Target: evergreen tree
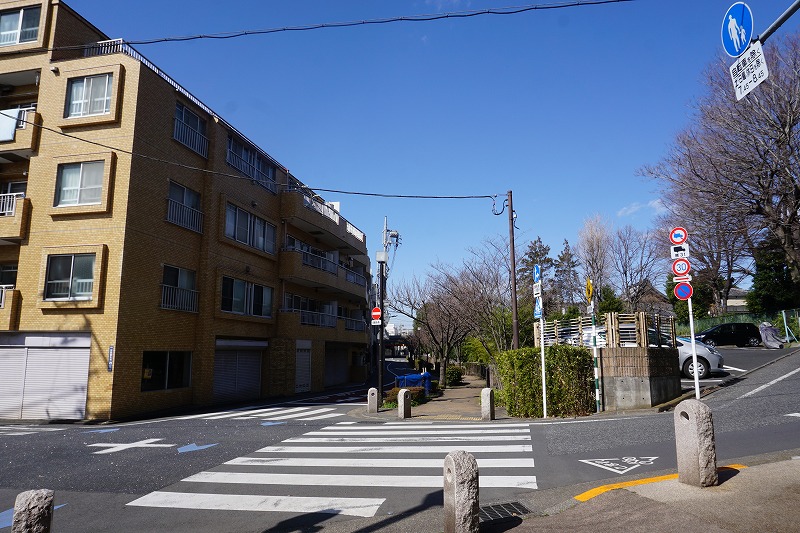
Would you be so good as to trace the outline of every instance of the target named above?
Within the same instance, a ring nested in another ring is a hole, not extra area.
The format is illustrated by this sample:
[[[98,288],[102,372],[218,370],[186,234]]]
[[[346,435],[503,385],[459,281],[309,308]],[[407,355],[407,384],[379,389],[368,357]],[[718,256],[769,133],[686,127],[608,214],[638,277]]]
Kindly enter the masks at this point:
[[[746,298],[747,304],[750,311],[755,314],[769,314],[786,309],[792,309],[800,306],[800,286],[792,281],[791,271],[786,261],[786,256],[777,239],[771,238],[761,243],[754,251],[755,271],[752,287]]]
[[[571,306],[575,306],[577,302],[581,301],[582,285],[579,278],[578,269],[580,263],[571,248],[567,239],[564,239],[564,247],[554,263],[554,277],[552,285],[560,306],[564,311]]]

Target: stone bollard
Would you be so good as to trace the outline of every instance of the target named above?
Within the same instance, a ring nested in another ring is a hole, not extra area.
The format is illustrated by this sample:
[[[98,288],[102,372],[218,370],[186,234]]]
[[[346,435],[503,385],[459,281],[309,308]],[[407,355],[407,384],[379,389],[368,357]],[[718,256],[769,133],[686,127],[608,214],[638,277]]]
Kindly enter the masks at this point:
[[[714,430],[711,409],[705,404],[695,399],[688,399],[679,403],[675,409],[674,420],[679,482],[700,487],[714,486],[718,484]]]
[[[378,414],[378,396],[377,389],[373,387],[368,390],[368,395],[367,414]]]
[[[397,396],[398,412],[398,418],[402,419],[406,419],[411,417],[411,402],[410,393],[408,389],[400,389]]]
[[[490,388],[483,388],[481,394],[481,416],[482,420],[495,420],[495,412],[494,391]]]
[[[443,482],[444,504],[444,533],[479,533],[479,484],[478,465],[473,455],[465,451],[457,450],[449,453],[446,457],[444,463]]]
[[[53,509],[54,490],[40,489],[38,490],[32,490],[20,493],[16,496],[12,524],[12,533],[50,533],[51,527],[54,507]]]

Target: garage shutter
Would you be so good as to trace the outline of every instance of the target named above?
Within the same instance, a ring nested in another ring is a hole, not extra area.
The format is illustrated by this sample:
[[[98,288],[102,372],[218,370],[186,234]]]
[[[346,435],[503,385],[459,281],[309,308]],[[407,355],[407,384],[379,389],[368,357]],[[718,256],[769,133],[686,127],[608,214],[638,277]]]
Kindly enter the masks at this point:
[[[213,386],[215,401],[220,402],[243,401],[260,398],[261,390],[261,351],[235,350],[217,350],[215,354],[214,373],[214,382]]]
[[[302,341],[298,340],[296,347],[296,369],[295,392],[307,392],[311,390],[311,345],[310,341]]]
[[[89,360],[89,348],[64,349],[60,348],[28,348],[28,353],[22,414],[22,419],[84,419],[85,413]]]
[[[86,401],[90,348],[1,348],[0,353],[0,418],[19,419],[42,419],[46,420],[63,419],[79,420],[84,418]]]
[[[0,349],[0,419],[21,419],[26,357],[26,348]]]

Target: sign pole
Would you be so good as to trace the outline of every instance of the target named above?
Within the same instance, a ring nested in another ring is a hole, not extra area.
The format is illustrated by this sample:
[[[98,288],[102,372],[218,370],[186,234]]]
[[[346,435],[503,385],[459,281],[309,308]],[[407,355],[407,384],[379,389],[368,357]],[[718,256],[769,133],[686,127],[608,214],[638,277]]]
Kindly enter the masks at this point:
[[[592,339],[593,351],[594,373],[596,405],[596,412],[600,413],[602,409],[601,391],[600,387],[599,362],[597,345],[596,318],[593,299],[591,303],[592,311]]]
[[[695,396],[698,401],[700,398],[699,374],[697,370],[698,366],[695,337],[694,323],[693,319],[692,300],[690,296],[687,300],[689,317],[690,333],[691,344],[693,365],[694,365],[694,376]]]
[[[543,414],[543,418],[547,418],[547,404],[546,383],[545,360],[545,354],[544,333],[545,321],[542,309],[542,315],[540,319],[541,346],[541,368],[542,390]]]

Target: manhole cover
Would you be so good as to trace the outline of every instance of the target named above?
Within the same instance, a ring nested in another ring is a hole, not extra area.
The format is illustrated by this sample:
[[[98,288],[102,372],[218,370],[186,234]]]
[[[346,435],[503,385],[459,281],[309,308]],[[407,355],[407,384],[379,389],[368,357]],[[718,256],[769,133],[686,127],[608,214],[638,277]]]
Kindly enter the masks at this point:
[[[519,502],[511,502],[503,504],[499,504],[481,507],[479,513],[479,518],[480,522],[486,522],[530,514],[532,512]]]

